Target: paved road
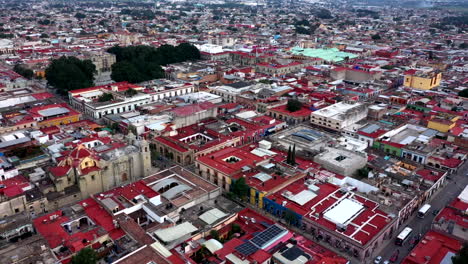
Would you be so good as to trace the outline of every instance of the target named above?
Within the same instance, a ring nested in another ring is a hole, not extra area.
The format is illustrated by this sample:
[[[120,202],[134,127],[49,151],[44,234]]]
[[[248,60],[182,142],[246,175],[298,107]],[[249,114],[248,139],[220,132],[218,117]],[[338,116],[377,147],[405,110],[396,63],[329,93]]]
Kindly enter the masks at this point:
[[[404,227],[408,226],[413,229],[413,236],[421,233],[422,237],[430,229],[432,221],[436,217],[431,213],[435,209],[440,210],[446,206],[451,201],[458,196],[468,183],[468,162],[465,162],[461,168],[460,167],[457,174],[449,175],[452,179],[447,181],[447,184],[434,195],[431,201],[427,202],[431,204],[430,212],[422,219],[416,217],[416,213],[404,224],[400,228],[395,234],[395,238]],[[404,257],[408,255],[412,248],[409,242],[406,242],[403,246],[399,247],[394,244],[394,239],[393,237],[380,253],[379,255],[383,257],[383,260],[389,260],[395,251],[399,250],[399,255],[398,260],[394,263],[400,263]],[[370,263],[373,263],[373,260],[369,260]]]

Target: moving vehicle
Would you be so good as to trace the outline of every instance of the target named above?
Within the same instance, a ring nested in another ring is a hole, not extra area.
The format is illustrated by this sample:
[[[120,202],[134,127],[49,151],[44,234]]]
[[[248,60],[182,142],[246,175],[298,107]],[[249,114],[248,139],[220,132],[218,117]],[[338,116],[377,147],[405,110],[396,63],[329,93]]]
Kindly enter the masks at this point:
[[[402,232],[398,235],[395,241],[395,244],[399,246],[401,246],[407,241],[411,234],[413,230],[409,227],[405,227]]]
[[[418,218],[424,218],[424,217],[429,211],[431,207],[431,205],[429,204],[425,204],[419,209],[418,214]]]

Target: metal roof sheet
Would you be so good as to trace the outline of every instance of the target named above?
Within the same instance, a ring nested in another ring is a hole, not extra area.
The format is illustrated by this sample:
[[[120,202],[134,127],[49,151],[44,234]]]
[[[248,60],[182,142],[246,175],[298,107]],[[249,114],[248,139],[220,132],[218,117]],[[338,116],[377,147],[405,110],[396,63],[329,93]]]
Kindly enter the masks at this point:
[[[154,234],[160,239],[165,242],[171,242],[184,237],[185,236],[189,235],[193,232],[197,231],[198,229],[190,223],[188,222],[184,222],[184,223],[174,226],[168,228],[156,230]]]
[[[227,214],[223,212],[216,208],[214,208],[206,212],[199,216],[200,219],[210,225],[214,223],[220,219],[226,216]]]
[[[38,111],[39,114],[46,117],[69,113],[70,111],[69,109],[62,107],[53,107],[55,108],[51,108]]]

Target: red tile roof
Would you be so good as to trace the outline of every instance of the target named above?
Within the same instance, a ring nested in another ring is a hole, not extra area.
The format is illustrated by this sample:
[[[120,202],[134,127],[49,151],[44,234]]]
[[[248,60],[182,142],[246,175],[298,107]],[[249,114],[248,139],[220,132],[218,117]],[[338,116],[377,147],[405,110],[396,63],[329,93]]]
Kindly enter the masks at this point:
[[[202,111],[214,108],[216,105],[210,102],[204,102],[202,103],[189,105],[175,108],[171,110],[169,110],[177,116],[189,116]]]
[[[60,128],[56,126],[53,126],[49,127],[42,128],[39,130],[45,134],[50,135],[52,135],[60,132]]]
[[[240,149],[233,147],[227,147],[227,148],[211,153],[205,156],[198,157],[197,160],[201,163],[205,164],[213,169],[217,170],[226,175],[234,175],[239,172],[240,172],[243,167],[247,166],[251,167],[255,167],[257,163],[264,160],[269,157],[260,157],[251,153],[245,149]],[[239,159],[239,161],[234,163],[230,163],[223,160],[231,157],[235,157]]]
[[[272,62],[263,62],[257,63],[257,66],[261,66],[271,68],[282,68],[292,66],[300,65],[303,63],[296,61],[286,64],[280,64]]]
[[[463,215],[463,212],[467,212],[468,210],[468,203],[466,203],[462,201],[458,198],[456,198],[446,207],[438,214],[434,221],[435,222],[439,222],[442,217],[446,221],[452,221],[456,223],[456,225],[460,226],[463,228],[468,228],[468,217],[467,215]]]
[[[53,95],[52,94],[47,92],[42,92],[44,93],[40,93],[32,94],[32,96],[37,100],[44,100],[55,96]]]
[[[247,257],[248,261],[253,262],[262,263],[272,256],[276,250],[278,250],[277,246],[281,243],[287,243],[287,240],[293,237],[297,242],[296,246],[312,257],[307,263],[310,264],[344,264],[348,262],[346,259],[306,238],[302,236],[290,232],[281,239],[276,241],[264,250],[260,250]],[[242,258],[244,258],[236,251],[236,247],[244,243],[260,232],[266,229],[266,226],[274,224],[275,222],[268,218],[248,208],[239,212],[237,218],[233,223],[238,224],[243,232],[240,237],[236,237],[224,243],[222,248],[214,253],[221,261],[225,261],[227,255],[234,254]],[[227,225],[218,231],[221,235],[225,234],[231,229],[231,225]],[[255,219],[255,223],[248,220]]]
[[[127,255],[118,260],[118,264],[145,264],[149,263],[168,264],[176,264],[181,262],[175,262],[172,260],[178,260],[175,254],[167,258],[159,254],[150,246],[145,245],[145,246],[138,250],[138,249],[130,254]]]
[[[441,263],[445,256],[449,253],[455,253],[462,248],[462,243],[455,239],[435,231],[429,231],[405,259],[403,259],[402,264],[437,264]]]
[[[388,132],[388,131],[381,129],[379,129],[371,133],[367,133],[361,130],[357,132],[357,134],[371,138],[377,138],[387,132]]]
[[[309,117],[313,111],[304,106],[299,110],[297,111],[291,112],[287,110],[287,105],[283,105],[281,106],[280,106],[270,109],[272,111],[281,113],[287,116],[300,117]]]
[[[129,89],[137,89],[141,87],[127,82],[116,82],[118,83],[114,83],[100,86],[91,87],[82,89],[78,89],[70,91],[69,93],[73,95],[75,95],[86,92],[89,92],[102,89],[111,90],[113,86],[114,87],[117,87],[118,91],[125,91]]]
[[[437,182],[444,174],[444,172],[437,171],[428,169],[421,169],[417,171],[416,170],[416,174],[420,176],[424,179],[433,182]]]
[[[433,159],[437,161],[443,166],[450,168],[456,168],[459,166],[463,163],[463,161],[455,158],[441,158],[443,157],[430,156],[430,159]]]
[[[151,188],[142,180],[123,186],[119,187],[113,189],[102,193],[98,195],[96,195],[96,199],[99,200],[110,198],[116,202],[119,206],[119,209],[122,210],[126,208],[120,201],[118,197],[122,197],[128,200],[132,200],[139,195],[143,195],[150,199],[159,195],[158,193]]]
[[[239,104],[237,103],[225,103],[227,104],[219,105],[219,109],[233,109],[239,106]]]
[[[26,190],[32,187],[31,186],[29,182],[24,176],[20,175],[0,181],[0,185],[2,185],[5,187],[0,189],[0,195],[4,195],[9,198],[12,198],[17,196],[23,194],[25,190]]]
[[[29,116],[28,115],[29,118],[34,117],[46,118],[46,120],[51,120],[59,118],[63,118],[63,115],[50,117],[46,117],[41,114],[40,112],[44,110],[55,108],[65,108],[69,111],[68,112],[64,114],[64,115],[71,116],[76,115],[80,115],[82,114],[78,112],[73,109],[66,103],[62,103],[58,104],[53,104],[38,106],[32,108],[28,110]]]
[[[414,69],[411,69],[406,71],[403,73],[406,75],[413,75],[418,71]]]
[[[312,257],[306,264],[345,264],[350,262],[347,259],[324,247],[302,236],[295,236],[294,238],[297,242],[296,246],[303,250],[307,254]]]
[[[158,141],[171,148],[179,152],[187,152],[190,150],[188,149],[183,147],[169,139],[168,139],[165,137],[162,136],[154,138],[154,140]]]
[[[53,167],[49,168],[49,172],[53,174],[55,176],[53,177],[59,178],[67,175],[71,169],[71,166],[56,166],[58,167]]]
[[[308,218],[317,223],[330,230],[355,240],[362,245],[366,244],[389,224],[390,220],[389,216],[378,208],[380,204],[356,194],[351,198],[364,205],[363,210],[348,225],[346,231],[338,231],[335,223],[325,219],[323,215],[328,208],[337,202],[339,198],[346,194],[339,193],[340,187],[330,183],[317,183],[315,184],[319,189],[316,196],[302,206],[282,195],[285,191],[289,191],[294,195],[309,188],[304,183],[304,179],[300,179],[277,192],[267,197],[267,199],[271,200],[275,199],[275,203],[280,205],[286,202],[284,207],[288,208],[301,215]],[[357,227],[361,228],[359,231]]]

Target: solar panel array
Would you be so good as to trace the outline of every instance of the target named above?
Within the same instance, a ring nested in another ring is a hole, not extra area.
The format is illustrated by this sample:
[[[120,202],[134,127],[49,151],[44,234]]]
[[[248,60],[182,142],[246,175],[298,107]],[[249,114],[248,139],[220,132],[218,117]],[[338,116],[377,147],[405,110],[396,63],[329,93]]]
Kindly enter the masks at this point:
[[[241,245],[240,245],[235,248],[238,252],[244,256],[248,256],[263,248],[272,240],[285,231],[285,229],[277,225],[270,225],[268,228],[261,232],[260,232],[254,236],[251,240],[246,242]]]
[[[258,247],[263,248],[265,245],[284,231],[284,229],[283,229],[277,225],[272,225],[266,229],[262,232],[258,234],[253,238],[252,237],[251,242],[258,246]]]
[[[240,245],[235,248],[238,252],[244,256],[248,256],[254,253],[260,249],[255,245],[251,242],[249,241],[242,244]]]

